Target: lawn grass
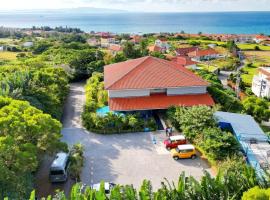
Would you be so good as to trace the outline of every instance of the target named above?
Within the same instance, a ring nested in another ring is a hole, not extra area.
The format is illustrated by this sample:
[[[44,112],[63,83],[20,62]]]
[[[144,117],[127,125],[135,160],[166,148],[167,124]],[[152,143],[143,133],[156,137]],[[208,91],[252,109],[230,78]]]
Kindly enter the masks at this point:
[[[241,75],[242,81],[246,84],[244,85],[251,86],[253,77],[256,73],[257,75],[258,69],[258,67],[256,66],[251,67],[245,66],[243,69],[243,70],[245,73]]]
[[[242,50],[254,50],[257,45],[260,49],[261,50],[266,51],[270,51],[270,46],[266,46],[257,44],[237,44],[238,47]]]
[[[211,40],[202,40],[190,39],[192,40],[188,40],[188,42],[198,42],[204,44],[214,44],[221,45],[226,44],[226,42]]]
[[[206,71],[213,72],[217,70],[219,68],[212,65],[211,65],[207,66],[209,65],[203,63],[199,63],[198,65],[197,63],[197,66],[202,68],[203,69],[208,70]]]
[[[252,82],[253,76],[258,73],[258,68],[264,66],[269,66],[270,64],[270,51],[246,51],[244,52],[246,59],[246,63],[252,63],[253,66],[251,67],[246,66],[243,68],[244,74],[241,75],[241,77],[243,81],[246,85],[251,86]]]
[[[12,44],[19,41],[20,40],[8,38],[0,38],[0,44]]]
[[[4,51],[5,52],[0,52],[0,60],[12,61],[18,59],[16,57],[18,53],[14,52],[10,52]]]

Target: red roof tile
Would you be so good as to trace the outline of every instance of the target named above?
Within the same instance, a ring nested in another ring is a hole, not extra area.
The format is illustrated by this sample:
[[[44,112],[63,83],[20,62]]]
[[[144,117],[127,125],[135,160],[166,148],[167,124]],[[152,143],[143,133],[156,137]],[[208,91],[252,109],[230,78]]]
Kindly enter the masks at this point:
[[[177,63],[177,64],[185,66],[188,66],[193,65],[198,63],[196,62],[191,60],[189,57],[185,56],[178,56],[174,58],[173,57],[172,61]]]
[[[123,49],[121,45],[112,44],[114,45],[110,45],[109,48],[109,50],[117,52],[124,50]]]
[[[181,56],[185,56],[189,53],[194,51],[198,49],[198,47],[188,47],[184,48],[179,48],[175,50],[177,52],[175,53]]]
[[[189,57],[205,56],[210,55],[214,55],[219,53],[217,52],[213,49],[209,48],[211,49],[205,49],[201,50],[199,49],[189,53],[188,54]]]
[[[120,98],[110,98],[109,101],[109,106],[112,111],[120,111],[141,110],[142,110],[165,109],[167,109],[172,106],[191,106],[202,105],[213,106],[214,102],[210,95],[208,94],[185,95],[169,96],[165,94],[155,94],[157,95],[153,95],[145,97]]]
[[[208,83],[187,69],[181,67],[176,63],[153,57],[147,56],[137,59],[129,60],[124,62],[108,65],[104,67],[104,73],[105,89],[113,90],[130,89],[138,89],[163,88],[178,87],[201,86],[207,86]]]
[[[156,45],[151,45],[153,46],[149,46],[148,49],[150,52],[161,52],[162,50],[162,48]]]

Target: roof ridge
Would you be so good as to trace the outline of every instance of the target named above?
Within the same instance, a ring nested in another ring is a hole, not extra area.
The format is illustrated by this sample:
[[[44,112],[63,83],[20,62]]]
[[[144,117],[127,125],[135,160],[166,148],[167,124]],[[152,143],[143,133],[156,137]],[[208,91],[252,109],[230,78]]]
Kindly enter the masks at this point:
[[[149,58],[152,56],[147,56],[143,57],[137,59],[141,59],[143,60],[136,65],[130,70],[126,73],[122,75],[119,79],[115,81],[108,86],[107,85],[107,89],[108,89],[121,80],[131,72],[137,68],[137,67],[143,63]],[[131,61],[133,60],[129,60],[127,61]],[[116,63],[114,64],[119,64],[117,63]],[[127,62],[126,60],[125,62]]]
[[[161,62],[161,60],[164,64],[164,60],[166,62],[168,62],[167,64],[172,68],[179,73],[183,73],[192,78],[196,77],[197,78],[202,81],[206,83],[209,83],[200,77],[194,74],[190,75],[192,74],[186,72],[183,70],[179,70],[172,66],[173,65],[175,64],[171,63],[170,64],[169,61],[155,58],[158,62]],[[184,67],[182,68],[186,70],[188,70],[184,68]]]

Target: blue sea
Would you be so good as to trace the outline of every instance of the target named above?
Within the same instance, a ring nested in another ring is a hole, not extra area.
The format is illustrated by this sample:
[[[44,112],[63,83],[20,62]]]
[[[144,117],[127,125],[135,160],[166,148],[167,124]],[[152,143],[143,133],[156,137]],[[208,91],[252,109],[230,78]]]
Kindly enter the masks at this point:
[[[133,13],[129,12],[117,13],[98,13],[94,14],[76,13],[16,13],[18,14],[0,12],[0,26],[11,27],[28,28],[34,26],[51,26],[49,27],[61,26],[76,27],[88,32],[91,31],[108,31],[114,33],[141,33],[174,32],[184,31],[188,33],[196,33],[200,32],[207,33],[221,33],[250,34],[261,33],[270,34],[270,12],[236,12],[202,13]]]

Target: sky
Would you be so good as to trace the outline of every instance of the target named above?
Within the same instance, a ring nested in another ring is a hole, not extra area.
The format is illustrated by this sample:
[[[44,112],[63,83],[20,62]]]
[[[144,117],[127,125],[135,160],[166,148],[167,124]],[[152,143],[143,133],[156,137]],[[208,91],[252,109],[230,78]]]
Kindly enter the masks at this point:
[[[56,9],[65,8],[88,7],[106,8],[113,9],[118,9],[132,11],[162,12],[200,12],[223,11],[270,11],[270,5],[269,0],[0,0],[0,10],[13,10],[36,9]]]

